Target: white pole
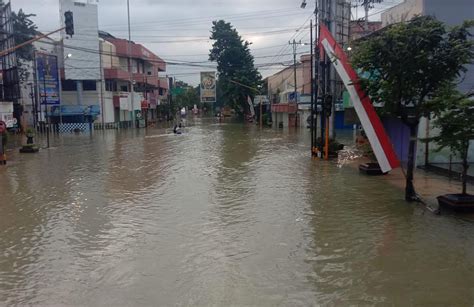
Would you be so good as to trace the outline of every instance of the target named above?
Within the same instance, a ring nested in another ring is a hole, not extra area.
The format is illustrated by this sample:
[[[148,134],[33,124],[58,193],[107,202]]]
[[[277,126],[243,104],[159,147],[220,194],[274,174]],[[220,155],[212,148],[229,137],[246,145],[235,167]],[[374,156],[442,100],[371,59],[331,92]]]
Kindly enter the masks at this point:
[[[105,132],[105,111],[104,92],[104,79],[103,68],[102,53],[103,53],[102,46],[102,41],[99,41],[99,45],[100,71],[100,88],[101,108],[101,112],[102,128]]]
[[[131,1],[127,0],[127,4],[128,24],[128,37],[128,57],[129,79],[130,87],[131,101],[131,105],[132,111],[131,115],[132,125],[132,129],[135,128],[135,120],[134,99],[134,91],[133,78],[132,65],[131,36],[130,15],[130,2]]]

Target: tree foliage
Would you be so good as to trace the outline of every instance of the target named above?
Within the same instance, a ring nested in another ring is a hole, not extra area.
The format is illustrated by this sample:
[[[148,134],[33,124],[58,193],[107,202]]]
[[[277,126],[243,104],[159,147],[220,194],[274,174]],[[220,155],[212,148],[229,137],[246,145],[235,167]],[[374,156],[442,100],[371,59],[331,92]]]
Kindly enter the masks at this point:
[[[391,26],[385,30],[375,34],[357,44],[353,58],[354,65],[368,75],[361,79],[361,86],[371,97],[374,103],[383,103],[387,113],[401,118],[404,123],[410,126],[417,125],[421,116],[436,110],[437,107],[430,98],[436,97],[439,89],[459,78],[466,69],[465,65],[471,63],[474,56],[473,42],[470,38],[469,28],[474,23],[466,22],[461,26],[448,30],[443,23],[429,16],[418,17],[407,23],[402,23]]]
[[[186,107],[189,109],[193,109],[195,104],[199,109],[201,106],[199,91],[199,87],[194,87],[190,86],[186,83],[180,81],[180,83],[176,81],[176,87],[180,87],[184,90],[180,93],[176,95],[175,100],[176,104],[179,109]]]
[[[36,16],[35,14],[26,14],[21,8],[18,13],[12,12],[13,25],[15,44],[18,45],[29,40],[34,37],[37,33],[37,27],[33,21],[29,18]],[[33,61],[34,57],[34,46],[30,44],[16,50],[17,61],[17,65],[19,73],[19,77],[21,81],[26,81],[28,77],[28,69],[24,66],[25,62],[29,62]]]
[[[466,194],[466,184],[468,164],[468,156],[470,141],[474,139],[474,99],[467,94],[464,94],[455,89],[455,85],[453,84],[447,86],[440,91],[440,95],[435,99],[445,106],[444,111],[438,114],[433,125],[441,130],[438,135],[427,140],[432,141],[439,145],[438,150],[445,148],[451,149],[455,155],[461,157],[463,164],[463,194]]]
[[[358,85],[371,97],[373,102],[383,104],[384,113],[394,117],[399,117],[410,129],[410,142],[408,153],[406,200],[417,199],[413,184],[413,176],[417,129],[421,117],[426,116],[433,112],[439,113],[445,106],[436,100],[442,90],[460,78],[466,70],[466,65],[472,63],[474,56],[474,43],[469,32],[469,28],[474,25],[473,21],[464,22],[461,26],[448,29],[443,23],[430,16],[422,16],[405,23],[398,23],[365,38],[355,45],[353,56],[353,64],[364,73]]]
[[[209,55],[209,60],[217,63],[218,76],[219,80],[217,84],[225,105],[235,109],[238,112],[243,112],[247,107],[247,96],[254,97],[255,91],[238,85],[230,81],[236,81],[254,88],[258,88],[262,82],[262,78],[254,64],[254,59],[249,49],[250,43],[242,39],[237,30],[233,28],[231,24],[221,20],[213,22],[213,25],[210,38],[215,41]]]

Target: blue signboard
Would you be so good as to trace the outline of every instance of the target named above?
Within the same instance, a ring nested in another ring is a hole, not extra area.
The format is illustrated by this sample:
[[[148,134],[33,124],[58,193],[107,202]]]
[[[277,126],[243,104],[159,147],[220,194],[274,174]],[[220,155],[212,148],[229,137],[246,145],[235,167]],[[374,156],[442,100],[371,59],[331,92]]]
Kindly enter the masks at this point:
[[[60,82],[58,71],[58,61],[56,56],[42,53],[36,53],[36,60],[37,80],[39,89],[40,99],[41,104],[54,105],[60,105],[60,86],[59,82]]]

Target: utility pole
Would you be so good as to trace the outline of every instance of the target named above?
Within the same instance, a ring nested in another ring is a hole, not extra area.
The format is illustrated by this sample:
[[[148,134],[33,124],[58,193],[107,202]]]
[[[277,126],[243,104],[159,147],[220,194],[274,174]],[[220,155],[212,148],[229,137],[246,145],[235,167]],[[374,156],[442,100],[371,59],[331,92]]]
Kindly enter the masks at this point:
[[[39,78],[37,60],[37,54],[36,50],[33,54],[33,68],[34,72],[33,73],[34,91],[35,101],[34,99],[35,122],[36,122],[35,129],[36,131],[39,127],[40,119],[38,116],[38,110],[40,115],[41,115],[41,106],[40,97],[39,82]],[[40,130],[42,133],[41,129]]]
[[[128,64],[129,76],[129,80],[131,99],[131,110],[132,108],[131,115],[132,129],[136,128],[135,127],[135,120],[134,99],[134,87],[133,80],[132,63],[132,59],[131,38],[131,33],[130,12],[130,0],[127,0],[127,4],[128,26],[128,51],[127,49],[128,55]]]
[[[311,81],[310,88],[311,95],[310,116],[311,116],[310,120],[311,142],[311,153],[313,156],[314,150],[314,75],[313,66],[314,60],[313,39],[313,21],[311,18],[310,23],[310,64],[310,77]]]
[[[315,0],[315,7],[314,11],[315,19],[315,37],[316,43],[313,39],[313,20],[310,21],[310,33],[311,65],[311,113],[311,128],[310,126],[311,134],[311,152],[312,156],[316,155],[320,150],[316,147],[317,143],[317,106],[319,90],[319,68],[320,64],[319,57],[319,30],[320,18],[319,14],[320,0]],[[303,0],[301,4],[301,8],[304,9],[306,8],[307,4],[306,0]]]
[[[293,64],[294,72],[294,97],[296,106],[295,115],[295,128],[297,128],[298,121],[297,120],[298,109],[297,94],[297,60],[296,62],[297,46],[299,45],[303,45],[301,41],[301,39],[298,43],[294,38],[292,42],[290,40],[289,45],[292,45],[293,51],[294,66]]]
[[[31,83],[27,84],[30,85],[30,96],[33,109],[33,125],[35,130],[36,130],[37,124],[37,107],[35,102],[34,85],[33,83]]]
[[[169,104],[168,113],[168,121],[170,121],[172,108],[172,95],[173,83],[173,79],[174,78],[170,77],[168,79],[169,84],[168,95]]]
[[[43,58],[43,65],[42,69],[43,75],[43,89],[44,101],[43,99],[44,107],[44,118],[45,128],[47,123],[47,148],[50,148],[50,137],[49,132],[50,134],[49,127],[49,120],[47,120],[47,100],[46,81],[46,72],[44,67],[45,63]]]
[[[364,28],[365,34],[366,36],[369,32],[369,21],[368,23],[369,11],[370,7],[369,6],[369,2],[370,1],[366,0],[364,4],[365,15]]]
[[[148,101],[147,86],[148,79],[146,75],[145,78],[144,93],[145,103],[147,104],[147,108],[146,108],[144,113],[145,113],[145,126],[147,129],[148,125],[148,109],[149,105]]]
[[[327,60],[326,62],[327,57],[324,52],[323,58],[321,58],[319,63],[321,66],[321,75],[320,77],[322,93],[321,102],[322,102],[327,92],[327,84],[326,80],[327,74]],[[321,130],[320,137],[321,141],[320,146],[321,152],[324,152],[324,145],[323,143],[325,139],[325,130],[328,129],[327,125],[325,108],[324,108],[322,103],[321,104],[322,108],[321,109]],[[326,22],[327,18],[327,0],[321,0],[321,4],[322,16],[320,15],[319,21],[319,25],[321,25],[321,22]],[[320,48],[321,50],[321,45]]]
[[[99,61],[100,71],[100,88],[101,108],[101,114],[102,128],[104,132],[105,130],[105,105],[104,90],[104,86],[105,80],[104,82],[103,64],[102,55],[103,57],[102,42],[103,41],[99,41],[99,55],[100,63]]]
[[[318,113],[317,109],[318,107],[319,91],[320,69],[320,53],[319,49],[320,27],[320,0],[315,0],[315,12],[314,10],[316,24],[315,35],[316,40],[315,59],[315,69],[314,82],[315,110],[313,110],[315,116],[314,139],[313,144],[314,142],[315,147],[314,151],[316,155],[320,152],[320,148],[317,145],[317,135],[318,117]]]

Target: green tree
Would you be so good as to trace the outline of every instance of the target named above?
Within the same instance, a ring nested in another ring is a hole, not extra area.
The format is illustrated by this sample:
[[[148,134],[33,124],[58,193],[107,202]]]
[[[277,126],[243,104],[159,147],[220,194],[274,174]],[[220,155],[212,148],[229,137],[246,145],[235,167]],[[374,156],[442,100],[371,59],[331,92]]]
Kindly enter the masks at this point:
[[[233,28],[231,24],[221,20],[213,22],[213,25],[210,38],[215,41],[209,55],[210,61],[217,62],[217,67],[219,80],[217,85],[224,101],[224,105],[234,108],[237,112],[242,113],[248,109],[247,100],[247,96],[255,97],[255,92],[250,89],[237,85],[231,81],[235,81],[253,88],[259,87],[262,82],[262,78],[254,64],[254,59],[249,49],[250,43],[242,39],[237,30]]]
[[[182,93],[176,95],[176,98],[175,98],[177,106],[180,108],[186,107],[190,109],[194,108],[194,105],[197,105],[198,109],[201,105],[199,91],[198,86],[197,88],[188,86],[184,88]]]
[[[450,84],[445,87],[436,99],[441,104],[445,104],[445,110],[438,115],[434,122],[434,126],[440,129],[439,135],[424,141],[434,141],[438,146],[439,151],[445,148],[449,148],[456,155],[462,159],[462,194],[466,194],[467,176],[467,172],[469,167],[468,160],[468,156],[470,141],[474,139],[474,102],[473,95],[469,95],[461,93],[456,89],[454,84]]]
[[[405,197],[407,201],[412,201],[417,199],[413,183],[414,163],[418,126],[421,117],[426,116],[442,107],[442,104],[436,104],[433,98],[439,95],[440,89],[458,79],[466,69],[465,65],[471,63],[474,57],[473,44],[468,30],[474,23],[470,21],[456,27],[448,29],[443,23],[429,16],[415,17],[410,22],[396,24],[372,35],[357,44],[353,56],[353,64],[366,74],[360,81],[360,85],[372,99],[373,103],[384,103],[384,112],[395,117],[399,117],[410,129]]]
[[[12,12],[13,25],[15,44],[17,45],[29,40],[34,37],[37,33],[37,27],[33,21],[29,18],[37,16],[33,14],[27,14],[21,9],[16,13]],[[25,62],[30,62],[34,60],[34,46],[30,44],[16,50],[18,73],[19,71],[19,77],[21,81],[26,81],[28,77],[29,73],[27,67],[25,67]]]

